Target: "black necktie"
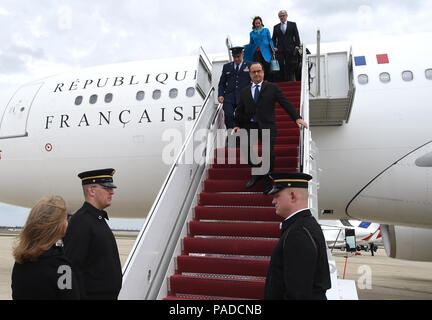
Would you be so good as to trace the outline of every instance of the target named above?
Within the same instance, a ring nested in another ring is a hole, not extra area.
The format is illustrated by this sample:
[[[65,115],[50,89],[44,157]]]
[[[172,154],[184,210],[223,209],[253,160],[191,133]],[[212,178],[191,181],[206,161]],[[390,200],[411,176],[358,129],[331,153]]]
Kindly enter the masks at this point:
[[[237,73],[239,70],[239,65],[237,64],[235,69]]]

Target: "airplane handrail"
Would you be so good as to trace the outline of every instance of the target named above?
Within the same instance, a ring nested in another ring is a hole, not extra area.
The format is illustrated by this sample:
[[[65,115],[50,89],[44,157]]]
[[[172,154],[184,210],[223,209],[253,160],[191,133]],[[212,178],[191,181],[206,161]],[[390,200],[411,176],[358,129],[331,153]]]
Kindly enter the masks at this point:
[[[125,264],[123,270],[123,286],[118,299],[155,299],[165,275],[173,252],[177,243],[192,200],[194,194],[205,167],[205,159],[208,148],[204,148],[199,161],[190,158],[191,153],[194,157],[197,149],[203,141],[194,141],[195,132],[201,129],[208,130],[214,121],[216,113],[220,112],[221,108],[214,108],[213,97],[215,90],[212,86],[205,99],[203,105],[193,126],[189,133],[158,194]]]
[[[307,56],[304,44],[302,44],[303,51],[302,58],[302,64],[301,87],[300,110],[300,114],[304,120],[309,124],[309,68]],[[310,137],[310,133],[309,129],[302,127],[300,133],[300,172],[304,172],[306,159],[306,155],[309,155],[309,144],[304,142],[309,141]]]
[[[319,184],[318,169],[313,166],[317,163],[316,155],[316,151],[313,146],[312,138],[310,129],[309,90],[309,58],[307,56],[304,44],[302,44],[303,51],[302,62],[301,92],[300,107],[300,114],[305,122],[309,124],[309,129],[302,127],[300,133],[300,148],[299,152],[300,162],[299,166],[301,172],[307,173],[312,175],[313,179],[309,185],[309,207],[316,218],[318,218],[318,197],[317,192]]]

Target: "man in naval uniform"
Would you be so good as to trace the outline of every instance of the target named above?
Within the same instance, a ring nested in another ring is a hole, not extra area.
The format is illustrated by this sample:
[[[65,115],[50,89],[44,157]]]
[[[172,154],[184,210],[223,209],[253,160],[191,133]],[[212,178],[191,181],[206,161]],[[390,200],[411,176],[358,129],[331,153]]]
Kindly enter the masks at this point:
[[[64,238],[65,254],[70,260],[79,283],[80,299],[94,299],[113,300],[117,299],[122,283],[122,272],[118,249],[113,233],[107,224],[108,216],[104,209],[110,206],[115,187],[113,180],[114,169],[110,168],[83,172],[78,175],[82,182],[85,201],[82,207],[71,217],[66,234]]]
[[[274,194],[273,204],[276,208],[276,214],[285,219],[281,224],[281,236],[272,253],[266,280],[264,298],[275,300],[287,299],[326,300],[326,292],[331,286],[326,243],[322,230],[308,208],[308,181],[312,179],[311,175],[295,172],[273,172],[269,175],[275,182],[270,194]]]
[[[219,103],[223,103],[223,107],[225,119],[225,124],[228,130],[234,128],[234,110],[239,102],[241,89],[248,86],[251,80],[249,74],[250,62],[244,61],[243,59],[244,55],[243,51],[243,47],[234,47],[229,50],[231,50],[234,61],[224,65],[218,87],[218,99]]]

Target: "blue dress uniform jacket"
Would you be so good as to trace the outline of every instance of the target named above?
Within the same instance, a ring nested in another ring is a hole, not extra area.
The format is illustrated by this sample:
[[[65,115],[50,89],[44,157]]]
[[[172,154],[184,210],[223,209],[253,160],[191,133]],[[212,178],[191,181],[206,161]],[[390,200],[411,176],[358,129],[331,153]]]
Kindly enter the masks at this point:
[[[90,204],[85,202],[83,206],[71,217],[64,241],[66,255],[71,261],[74,272],[76,273],[79,284],[81,299],[103,299],[110,300],[117,299],[122,283],[122,273],[120,260],[117,245],[113,233],[106,222],[107,214],[104,210],[99,210]]]
[[[15,262],[12,273],[12,281],[11,285],[12,291],[12,298],[15,300],[66,300],[79,299],[79,289],[75,278],[75,274],[68,259],[66,258],[62,247],[53,246],[39,256],[37,260],[26,262],[22,264]],[[62,276],[71,276],[66,287],[62,288],[58,285],[59,280],[63,285]],[[69,271],[63,271],[65,266],[69,267]]]
[[[273,251],[266,279],[264,299],[280,300],[285,299],[326,300],[325,292],[331,287],[330,275],[327,254],[327,247],[321,228],[309,210],[303,210],[282,223],[282,234],[279,241]]]
[[[225,115],[225,124],[227,128],[233,128],[234,124],[234,111],[240,99],[240,91],[244,88],[248,86],[251,82],[249,74],[250,68],[251,63],[243,60],[238,72],[235,69],[235,63],[231,62],[224,65],[223,68],[218,87],[218,96],[224,96],[223,108]]]
[[[247,61],[243,61],[241,67],[239,68],[239,72],[235,72],[235,66],[234,62],[224,64],[222,72],[218,86],[218,96],[224,96],[224,103],[226,102],[234,104],[238,104],[239,102],[241,89],[249,85],[251,81],[249,73],[251,63]]]

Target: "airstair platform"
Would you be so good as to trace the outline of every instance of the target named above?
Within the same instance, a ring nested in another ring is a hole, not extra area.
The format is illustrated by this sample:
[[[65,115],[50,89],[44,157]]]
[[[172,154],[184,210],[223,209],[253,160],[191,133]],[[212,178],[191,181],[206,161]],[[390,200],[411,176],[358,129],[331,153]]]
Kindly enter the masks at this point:
[[[353,80],[353,68],[351,51],[338,51],[336,52],[318,53],[308,55],[310,70],[310,96],[309,100],[310,108],[310,126],[340,126],[349,121],[350,116],[356,89]]]

